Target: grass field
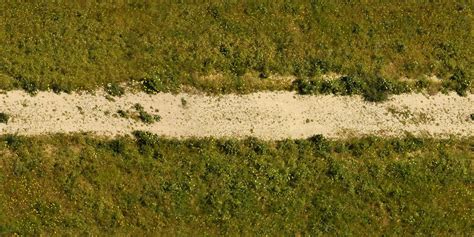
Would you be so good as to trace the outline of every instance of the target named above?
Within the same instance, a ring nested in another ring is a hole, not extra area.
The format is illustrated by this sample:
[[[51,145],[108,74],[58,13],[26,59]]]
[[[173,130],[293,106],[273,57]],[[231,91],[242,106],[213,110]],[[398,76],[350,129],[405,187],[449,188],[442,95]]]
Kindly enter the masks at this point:
[[[295,89],[300,91],[301,82],[294,87],[287,83],[278,83],[266,77],[273,75],[293,75],[303,80],[313,80],[322,74],[333,72],[367,80],[393,81],[403,76],[419,80],[425,75],[434,75],[447,80],[443,87],[461,94],[470,89],[474,66],[473,10],[468,1],[438,1],[431,3],[420,1],[367,1],[360,3],[345,1],[283,1],[207,1],[203,5],[183,1],[120,1],[113,4],[97,1],[24,2],[8,0],[0,4],[0,89],[22,88],[31,92],[50,89],[55,91],[90,90],[112,83],[137,83],[149,92],[182,90],[185,86],[212,93],[247,92],[265,89]],[[396,94],[396,89],[383,89]],[[314,88],[311,93],[322,91]]]
[[[158,233],[165,235],[313,235],[325,234],[330,235],[472,235],[473,165],[473,140],[469,138],[440,140],[413,138],[384,139],[373,137],[336,141],[329,141],[318,135],[306,140],[286,140],[275,142],[266,142],[251,138],[243,140],[190,139],[181,141],[164,139],[138,131],[134,138],[124,137],[110,140],[84,135],[62,135],[31,137],[7,136],[0,137],[0,234],[50,235],[55,234],[93,234],[102,235],[119,234],[140,235]]]
[[[204,236],[404,236],[409,235],[474,236],[473,216],[474,184],[474,137],[462,126],[473,120],[472,107],[460,105],[463,111],[444,109],[442,113],[462,118],[461,130],[472,137],[452,137],[448,139],[407,136],[394,138],[372,136],[337,140],[329,140],[320,135],[298,140],[264,141],[256,138],[236,139],[199,138],[189,139],[172,139],[137,131],[133,135],[118,137],[100,137],[89,133],[53,134],[28,136],[0,135],[0,235],[53,236],[59,235]],[[91,106],[92,111],[113,103],[131,89],[149,93],[170,92],[203,92],[216,95],[231,93],[248,93],[265,90],[292,90],[302,94],[362,95],[367,101],[384,101],[389,95],[413,92],[439,93],[453,91],[460,95],[474,92],[474,15],[471,1],[448,1],[248,0],[166,1],[85,1],[30,1],[4,0],[0,5],[0,92],[22,89],[33,95],[42,90],[61,92],[106,90],[103,106]],[[7,92],[12,110],[0,111],[1,131],[18,131],[18,120],[27,125],[26,133],[55,121],[55,128],[62,120],[55,116],[56,109],[50,107],[62,99],[52,93],[42,98],[46,106],[37,106],[39,96],[26,98]],[[112,114],[148,124],[165,122],[169,114],[156,110],[148,114],[152,102],[132,101],[133,109],[103,111],[105,116]],[[425,120],[441,115],[436,108],[461,101],[454,99],[444,103],[422,103],[422,107]],[[60,116],[83,115],[83,108],[73,100],[62,101],[74,111],[65,110]],[[406,106],[385,111],[409,118],[414,118]],[[244,114],[264,126],[269,125],[252,116],[266,116],[267,110]],[[178,106],[193,109],[192,100],[182,97]],[[374,110],[369,110],[377,124],[396,119],[381,119]],[[243,128],[239,115],[227,119]],[[70,126],[78,129],[89,117],[80,117],[81,121]],[[335,109],[322,97],[314,97],[327,103],[318,107]],[[30,124],[24,121],[33,118],[28,113],[42,116]],[[336,119],[340,126],[347,117],[341,116]],[[344,109],[356,104],[344,96],[348,101]],[[195,116],[200,123],[206,111]],[[305,123],[313,123],[314,117],[305,117]],[[426,131],[426,124],[420,124],[419,131]],[[110,119],[98,126],[111,125]],[[287,112],[287,108],[268,103]],[[4,99],[2,110],[9,106]],[[174,118],[172,126],[180,126]],[[315,121],[320,127],[329,125]],[[435,126],[444,128],[442,121]]]

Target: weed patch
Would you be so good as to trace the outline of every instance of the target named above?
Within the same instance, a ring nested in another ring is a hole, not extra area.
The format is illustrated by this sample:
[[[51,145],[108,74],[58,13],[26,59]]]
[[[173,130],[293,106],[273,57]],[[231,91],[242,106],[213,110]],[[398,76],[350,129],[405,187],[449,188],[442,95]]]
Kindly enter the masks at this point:
[[[126,110],[128,111],[122,110],[118,110],[117,113],[121,118],[129,119],[129,118],[133,119],[137,121],[140,121],[146,124],[152,124],[161,120],[161,116],[157,114],[151,114],[145,111],[145,110],[142,105],[138,103],[133,106],[134,111],[132,110],[133,111]]]

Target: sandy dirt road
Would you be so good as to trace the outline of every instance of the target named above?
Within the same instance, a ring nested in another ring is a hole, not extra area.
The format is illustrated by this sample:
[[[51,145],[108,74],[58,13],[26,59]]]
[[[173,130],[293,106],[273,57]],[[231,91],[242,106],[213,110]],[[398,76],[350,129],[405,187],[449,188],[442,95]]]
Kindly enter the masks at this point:
[[[241,137],[252,136],[268,140],[291,138],[305,138],[319,133],[330,138],[339,138],[371,134],[385,136],[399,136],[407,132],[419,135],[442,137],[451,136],[474,136],[474,122],[470,117],[474,112],[474,95],[460,97],[453,93],[448,95],[440,94],[429,96],[421,94],[410,94],[391,96],[388,101],[381,103],[366,102],[359,96],[348,97],[327,95],[323,96],[303,96],[290,92],[264,92],[245,95],[233,95],[211,96],[191,94],[170,94],[164,93],[153,95],[141,93],[128,93],[121,97],[114,97],[115,102],[106,98],[103,92],[98,92],[94,95],[88,94],[56,94],[49,92],[41,92],[33,97],[21,91],[10,91],[5,94],[0,94],[0,111],[10,115],[8,124],[0,123],[0,134],[11,134],[32,135],[52,133],[90,132],[100,135],[111,136],[129,134],[135,130],[142,130],[169,137],[185,138],[190,137]],[[149,113],[161,115],[161,120],[152,124],[146,124],[138,120],[119,117],[117,110],[132,111],[137,102]]]

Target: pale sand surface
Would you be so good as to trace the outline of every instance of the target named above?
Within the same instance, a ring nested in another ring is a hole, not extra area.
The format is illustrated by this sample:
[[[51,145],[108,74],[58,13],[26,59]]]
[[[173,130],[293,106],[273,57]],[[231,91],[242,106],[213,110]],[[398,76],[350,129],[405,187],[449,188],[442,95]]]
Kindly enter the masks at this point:
[[[142,130],[169,137],[185,138],[190,137],[234,137],[239,138],[252,136],[268,140],[291,138],[305,138],[319,133],[330,138],[340,138],[365,135],[396,136],[403,135],[407,132],[417,135],[441,137],[453,136],[474,136],[474,121],[469,117],[474,112],[474,95],[471,94],[464,98],[452,93],[448,95],[440,94],[429,96],[421,94],[410,94],[391,96],[388,101],[381,103],[365,102],[360,96],[303,96],[290,92],[264,92],[245,95],[234,95],[210,96],[194,94],[174,94],[163,93],[152,95],[141,93],[128,93],[121,97],[114,97],[115,101],[107,100],[102,91],[95,94],[55,94],[51,92],[41,92],[33,97],[22,91],[10,91],[5,94],[0,94],[0,112],[8,113],[11,117],[7,124],[0,123],[0,134],[11,134],[32,135],[52,133],[87,132],[109,136],[128,134],[136,130]],[[116,114],[119,109],[133,111],[132,106],[137,103],[141,104],[148,113],[161,115],[161,121],[148,125],[136,120],[122,118]],[[181,99],[186,101],[185,107]]]

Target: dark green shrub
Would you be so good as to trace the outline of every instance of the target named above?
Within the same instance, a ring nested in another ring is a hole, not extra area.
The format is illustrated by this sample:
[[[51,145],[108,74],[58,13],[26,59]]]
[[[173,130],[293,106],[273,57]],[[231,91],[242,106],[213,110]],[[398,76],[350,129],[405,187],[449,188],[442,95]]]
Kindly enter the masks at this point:
[[[5,142],[7,145],[9,147],[13,149],[18,149],[25,144],[25,140],[27,140],[22,137],[17,135],[9,134],[5,136]]]
[[[268,67],[269,66],[264,65],[262,66],[257,67],[257,69],[259,72],[259,77],[260,79],[264,79],[268,78],[271,72],[270,71]]]
[[[391,146],[392,146],[394,151],[398,153],[405,153],[410,152],[423,147],[424,143],[422,139],[415,137],[411,134],[407,134],[406,138],[394,140],[391,142]]]
[[[350,172],[347,172],[347,171],[343,165],[343,162],[330,158],[328,161],[328,168],[326,172],[326,175],[332,179],[335,180],[342,180],[347,178],[347,174]]]
[[[428,80],[425,78],[420,78],[422,79],[418,79],[415,83],[415,88],[418,90],[422,90],[428,88],[429,84],[430,84]]]
[[[138,112],[138,119],[144,123],[149,124],[153,124],[151,123],[157,122],[161,120],[161,116],[159,115],[152,115],[148,113],[144,110],[143,106],[138,103],[134,105],[135,110]]]
[[[117,154],[124,154],[125,148],[126,143],[122,140],[120,139],[116,139],[111,141],[108,143],[108,148]]]
[[[125,91],[123,87],[122,87],[117,83],[113,82],[106,85],[105,88],[106,93],[107,93],[112,96],[121,96],[123,95]]]
[[[58,94],[62,92],[69,93],[71,93],[73,90],[73,86],[71,84],[67,83],[63,83],[53,82],[51,85],[51,89],[54,93]]]
[[[381,77],[376,77],[374,78],[369,78],[367,79],[365,84],[362,89],[363,96],[365,100],[372,102],[380,102],[385,100],[388,98],[388,94],[391,90],[391,86],[390,82],[385,79]]]
[[[134,111],[129,112],[131,111],[118,110],[117,113],[120,117],[127,119],[132,118],[130,119],[138,120],[142,122],[147,124],[151,124],[155,122],[159,122],[161,120],[161,116],[156,114],[155,115],[147,113],[144,109],[143,106],[138,103],[137,103],[132,107],[136,110]]]
[[[337,89],[336,85],[334,85],[333,81],[327,80],[322,80],[322,81],[319,88],[319,92],[323,94],[329,94],[333,93],[335,94],[337,93]]]
[[[144,111],[139,111],[139,118],[142,122],[147,124],[151,124],[155,122],[155,120],[154,116],[153,116],[148,113]]]
[[[158,137],[155,135],[149,132],[141,131],[134,131],[132,133],[136,140],[138,145],[141,146],[153,146],[158,143],[157,142]]]
[[[312,77],[323,74],[329,72],[330,68],[330,66],[328,62],[317,58],[312,58],[308,60],[309,64],[310,65],[306,75],[310,77]]]
[[[227,155],[235,155],[239,154],[240,149],[239,144],[240,143],[234,140],[219,140],[217,143],[217,147],[223,152]]]
[[[4,123],[7,124],[10,117],[8,114],[1,112],[0,113],[0,123]]]
[[[398,53],[402,53],[405,52],[406,48],[405,44],[401,42],[396,42],[395,45],[395,49]]]
[[[237,76],[242,76],[246,73],[249,66],[247,60],[246,60],[239,54],[235,54],[237,55],[234,55],[232,60],[230,64],[230,72]]]
[[[360,92],[362,86],[360,80],[359,81],[356,77],[350,76],[342,76],[339,81],[342,86],[343,90],[341,93],[343,95],[351,95],[356,94]]]
[[[269,150],[267,144],[260,140],[253,137],[249,137],[251,138],[247,138],[244,142],[247,147],[248,147],[257,154],[259,155],[266,154]]]
[[[134,105],[134,109],[138,111],[143,111],[144,109],[144,108],[141,104],[137,103]]]
[[[184,107],[188,106],[187,105],[187,101],[183,96],[181,99],[181,105]]]
[[[120,117],[124,118],[128,118],[129,116],[127,112],[123,110],[118,110],[117,113]]]
[[[142,80],[143,90],[147,93],[153,94],[154,93],[164,92],[166,91],[166,87],[163,82],[159,77],[153,77],[149,78],[145,78]]]
[[[299,78],[294,81],[293,81],[292,85],[293,89],[297,90],[298,93],[303,95],[314,94],[319,91],[319,83],[313,80]]]
[[[298,93],[303,95],[312,94],[325,94],[336,93],[338,89],[337,90],[337,86],[333,85],[333,82],[328,80],[314,79],[304,79],[300,78],[296,80],[294,80],[292,85],[294,89],[298,91]]]
[[[466,93],[471,83],[471,77],[470,79],[463,70],[459,69],[457,69],[454,73],[444,85],[449,89],[456,91],[458,95],[462,96],[466,96]]]
[[[58,94],[62,91],[60,86],[58,85],[60,84],[55,83],[54,82],[51,86],[52,91],[57,94]]]
[[[324,152],[328,151],[330,146],[329,143],[325,137],[324,139],[324,136],[320,134],[319,134],[311,136],[307,139],[314,147],[317,152]]]
[[[375,137],[370,136],[352,141],[347,142],[349,143],[344,144],[347,149],[347,151],[351,153],[353,156],[358,157],[362,156],[366,153],[368,149],[372,148],[378,141],[379,140]]]
[[[388,173],[389,174],[396,178],[402,179],[406,179],[411,177],[412,175],[413,177],[413,170],[410,164],[411,163],[405,162],[406,163],[398,162],[394,163],[390,165],[387,167]]]
[[[17,76],[19,77],[15,77],[15,78],[19,84],[20,87],[28,93],[32,95],[38,94],[37,93],[39,89],[36,81],[31,80],[23,77],[21,76]]]
[[[179,78],[188,78],[189,80],[189,75],[181,68],[177,69],[170,66],[176,64],[176,62],[172,61],[170,62],[166,62],[168,65],[164,68],[159,69],[155,70],[146,77],[141,80],[143,90],[147,93],[154,94],[154,93],[165,92],[176,91],[183,82]],[[172,58],[179,56],[177,55],[173,55]]]
[[[401,80],[390,80],[389,82],[390,86],[390,90],[389,93],[392,94],[397,94],[408,93],[412,91],[412,89],[408,83],[400,81]],[[428,87],[429,84],[425,86]]]

